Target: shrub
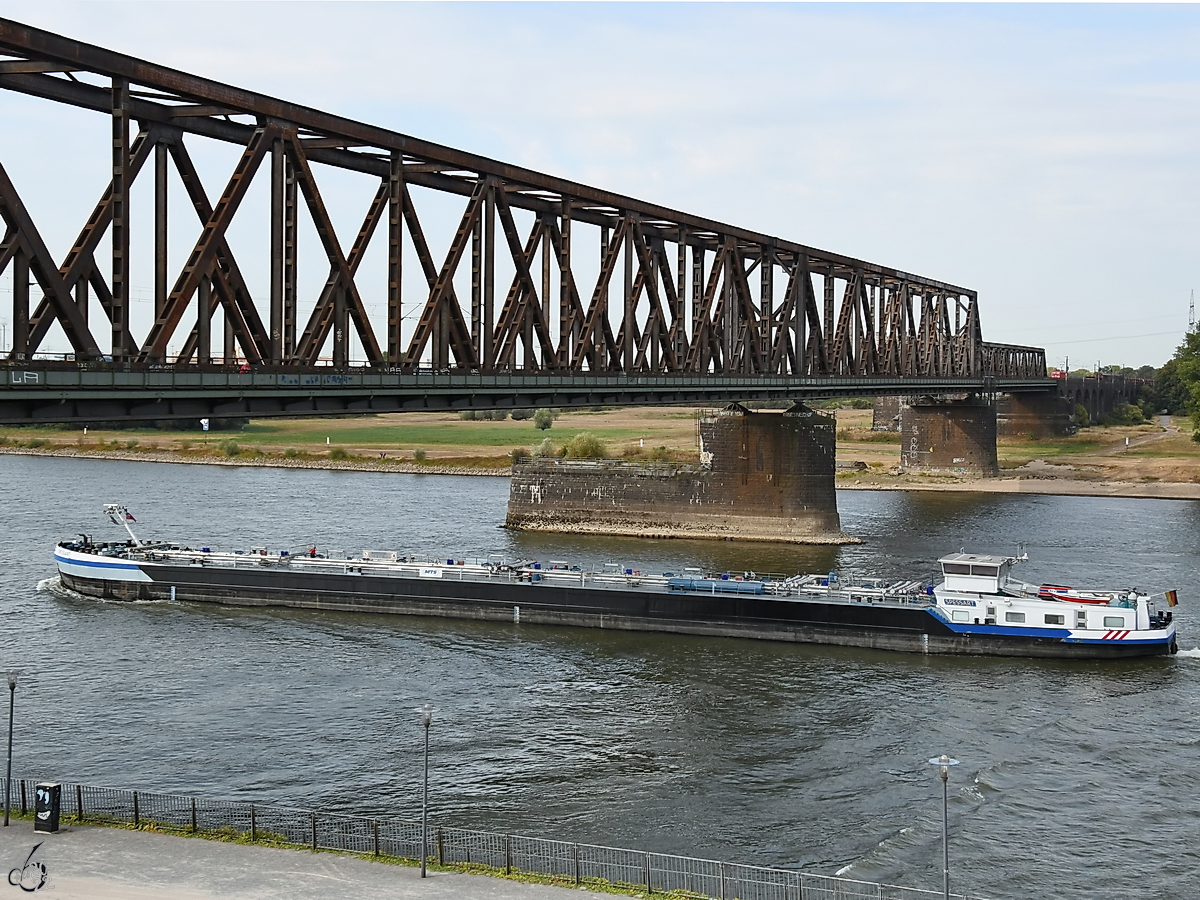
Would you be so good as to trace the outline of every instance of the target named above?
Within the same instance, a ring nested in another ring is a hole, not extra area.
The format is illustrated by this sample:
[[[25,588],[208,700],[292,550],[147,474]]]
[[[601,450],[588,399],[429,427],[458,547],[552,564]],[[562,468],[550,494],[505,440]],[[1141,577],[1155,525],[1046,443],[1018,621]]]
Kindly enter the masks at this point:
[[[192,442],[188,440],[182,440],[178,442],[178,449],[181,451],[188,451],[192,446]]]
[[[483,417],[478,415],[476,411],[472,409],[466,409],[459,412],[459,416],[460,420],[469,421],[473,421]]]
[[[1076,403],[1074,417],[1074,421],[1077,427],[1083,428],[1090,426],[1090,417],[1086,408],[1081,404]]]
[[[507,419],[509,414],[509,411],[505,409],[495,409],[490,411],[489,419],[497,421],[503,421]]]
[[[136,438],[131,438],[125,442],[125,446],[127,450],[134,450],[138,446],[139,442]]]
[[[534,413],[532,410],[524,409],[513,409],[511,412],[511,416],[514,421],[522,421],[533,417]]]
[[[653,462],[666,462],[670,461],[670,455],[665,446],[660,446],[652,449],[647,455],[648,459]]]
[[[522,463],[529,459],[530,455],[529,451],[523,448],[513,448],[509,453],[511,461],[514,465]]]
[[[1136,405],[1125,403],[1119,403],[1115,407],[1110,419],[1114,425],[1135,425],[1142,424],[1145,419],[1142,409]]]
[[[533,416],[535,427],[541,430],[548,430],[552,425],[555,417],[553,411],[543,408],[537,410]]]
[[[218,445],[221,452],[228,457],[235,457],[239,455],[241,451],[240,445],[236,441],[230,440],[225,440]]]
[[[8,435],[0,435],[0,446],[6,445],[9,443],[10,439]]]
[[[573,437],[564,447],[565,458],[588,459],[602,459],[607,457],[608,451],[604,442],[589,432],[581,432]]]
[[[345,460],[349,458],[349,454],[343,447],[335,446],[329,451],[329,458],[332,460]]]
[[[532,449],[532,456],[539,458],[547,458],[555,456],[558,452],[552,439],[547,437]]]
[[[417,462],[424,462],[427,458],[427,452],[422,448],[418,448],[413,451],[413,459]]]
[[[27,443],[28,448],[40,448],[46,446],[49,442],[43,438],[32,438]]]
[[[289,447],[284,450],[284,456],[287,458],[294,458],[299,455],[299,451],[294,447]]]

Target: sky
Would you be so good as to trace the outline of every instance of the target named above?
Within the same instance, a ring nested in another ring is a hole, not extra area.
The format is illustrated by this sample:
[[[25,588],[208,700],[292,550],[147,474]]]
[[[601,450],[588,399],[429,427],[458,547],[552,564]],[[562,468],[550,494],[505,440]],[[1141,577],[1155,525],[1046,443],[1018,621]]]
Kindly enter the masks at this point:
[[[1200,5],[656,3],[140,3],[7,0],[3,16],[176,68],[684,211],[977,290],[986,340],[1046,347],[1050,365],[1162,365],[1187,329],[1189,296],[1200,278]],[[60,259],[107,182],[108,121],[101,116],[0,91],[0,159]],[[321,183],[346,245],[375,187],[354,176],[331,172]],[[195,150],[214,196],[233,165],[229,147]],[[150,282],[144,267],[134,269],[134,294],[146,304]],[[135,196],[134,226],[149,220],[148,189]],[[186,255],[188,238],[177,228],[171,254]],[[242,260],[252,282],[265,280],[265,269]]]

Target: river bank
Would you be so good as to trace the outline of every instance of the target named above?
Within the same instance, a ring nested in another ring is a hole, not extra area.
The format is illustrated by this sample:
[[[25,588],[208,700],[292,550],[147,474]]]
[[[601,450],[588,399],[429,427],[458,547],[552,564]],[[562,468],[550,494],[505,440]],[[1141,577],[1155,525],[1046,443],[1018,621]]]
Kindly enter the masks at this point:
[[[978,478],[948,476],[882,475],[865,473],[859,477],[838,475],[837,489],[867,491],[924,491],[997,494],[1015,494],[1156,499],[1200,499],[1200,484],[1193,483],[1108,481],[1080,480],[1050,476]]]
[[[49,448],[24,448],[0,447],[0,455],[17,455],[205,465],[233,467],[263,467],[267,468],[343,470],[408,474],[489,476],[510,477],[510,469],[434,462],[415,462],[383,457],[376,459],[357,457],[339,460],[322,457],[304,457],[294,458],[267,456],[240,456],[224,458],[206,455],[201,456],[162,450],[81,450],[74,447]]]
[[[837,488],[857,491],[946,492],[1140,498],[1149,499],[1200,499],[1200,483],[1179,482],[1103,480],[1070,478],[1068,474],[1046,474],[1046,470],[1066,469],[1036,460],[1019,475],[1004,474],[997,478],[975,478],[947,475],[940,476],[895,474],[870,470],[841,472],[837,476]],[[339,460],[322,457],[241,456],[229,458],[207,455],[195,455],[167,450],[92,450],[69,447],[48,448],[0,447],[0,455],[55,457],[261,468],[358,471],[383,473],[496,477],[511,477],[509,467],[472,465],[449,458],[419,462],[388,457],[370,458],[359,456]]]

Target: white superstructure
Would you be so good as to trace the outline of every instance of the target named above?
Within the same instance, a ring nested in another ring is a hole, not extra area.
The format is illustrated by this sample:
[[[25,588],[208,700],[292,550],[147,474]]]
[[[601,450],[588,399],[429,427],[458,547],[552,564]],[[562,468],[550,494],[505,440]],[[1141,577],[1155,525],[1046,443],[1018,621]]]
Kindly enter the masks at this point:
[[[972,554],[961,552],[939,558],[944,580],[934,590],[938,610],[955,630],[973,631],[977,629],[1028,629],[1028,635],[1073,641],[1119,641],[1160,640],[1172,617],[1170,611],[1160,611],[1155,602],[1158,597],[1167,598],[1165,594],[1151,595],[1134,590],[1077,590],[1072,588],[1030,585],[1012,577],[1012,569],[1021,557]]]

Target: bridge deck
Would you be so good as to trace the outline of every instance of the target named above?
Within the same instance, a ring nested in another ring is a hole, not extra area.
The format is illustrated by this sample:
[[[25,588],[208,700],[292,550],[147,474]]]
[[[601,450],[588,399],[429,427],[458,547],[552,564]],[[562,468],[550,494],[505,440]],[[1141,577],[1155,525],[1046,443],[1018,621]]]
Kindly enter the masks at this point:
[[[1054,379],[829,377],[707,375],[465,374],[422,372],[410,373],[352,369],[249,371],[156,367],[138,371],[121,366],[90,367],[40,366],[36,363],[21,367],[8,364],[0,394],[0,424],[141,420],[205,417],[337,415],[348,412],[709,403],[745,400],[798,400],[860,395],[1046,391],[1057,388]]]

